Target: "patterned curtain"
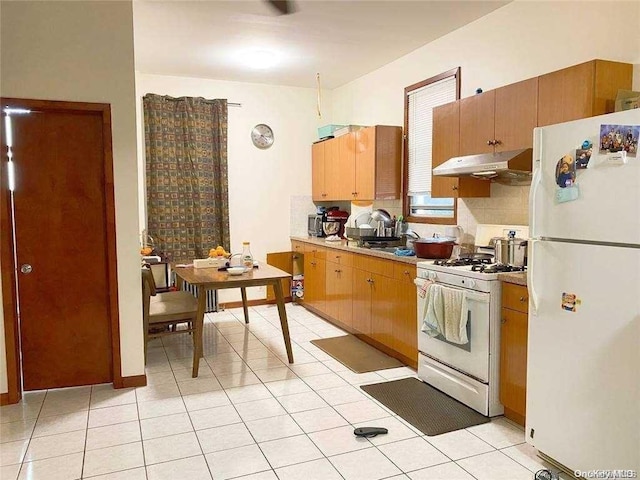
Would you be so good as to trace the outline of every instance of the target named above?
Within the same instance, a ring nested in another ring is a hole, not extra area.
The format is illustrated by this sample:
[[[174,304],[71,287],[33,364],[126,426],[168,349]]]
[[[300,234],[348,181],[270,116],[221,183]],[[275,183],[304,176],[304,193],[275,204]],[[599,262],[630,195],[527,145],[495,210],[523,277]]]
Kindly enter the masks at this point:
[[[147,232],[154,239],[156,249],[175,261],[191,261],[195,258],[206,258],[209,250],[219,244],[229,249],[229,227],[227,153],[227,101],[223,99],[211,100],[187,97],[175,98],[148,93],[143,99],[145,132],[147,207]]]

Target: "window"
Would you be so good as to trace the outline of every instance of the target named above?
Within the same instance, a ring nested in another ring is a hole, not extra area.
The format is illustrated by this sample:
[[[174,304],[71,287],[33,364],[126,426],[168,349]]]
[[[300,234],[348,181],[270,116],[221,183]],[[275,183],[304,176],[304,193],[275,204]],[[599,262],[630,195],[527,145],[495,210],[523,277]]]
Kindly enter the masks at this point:
[[[403,190],[406,194],[403,205],[405,217],[411,222],[426,223],[456,224],[456,202],[454,198],[431,198],[432,144],[432,112],[433,108],[459,99],[460,85],[460,68],[457,68],[405,88],[405,133],[404,168],[405,172]]]

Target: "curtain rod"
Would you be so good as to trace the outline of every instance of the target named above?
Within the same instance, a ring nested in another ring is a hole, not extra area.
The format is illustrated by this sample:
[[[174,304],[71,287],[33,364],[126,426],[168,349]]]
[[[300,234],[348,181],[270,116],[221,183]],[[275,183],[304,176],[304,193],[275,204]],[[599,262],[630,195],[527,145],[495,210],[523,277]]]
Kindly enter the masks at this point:
[[[228,107],[229,106],[236,107],[242,107],[242,104],[240,103],[227,102]]]

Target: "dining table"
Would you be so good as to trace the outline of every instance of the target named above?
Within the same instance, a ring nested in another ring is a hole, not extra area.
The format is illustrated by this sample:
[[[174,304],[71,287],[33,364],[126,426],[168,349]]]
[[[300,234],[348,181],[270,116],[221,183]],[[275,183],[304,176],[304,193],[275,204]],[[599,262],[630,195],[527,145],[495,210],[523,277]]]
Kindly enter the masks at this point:
[[[233,275],[225,270],[213,267],[203,268],[195,268],[191,266],[174,266],[173,271],[176,276],[176,287],[182,291],[184,281],[196,287],[198,306],[196,321],[194,327],[194,359],[192,377],[198,377],[199,361],[203,354],[204,318],[206,306],[206,292],[210,290],[218,290],[236,288],[240,288],[245,323],[249,324],[249,313],[246,288],[250,287],[263,286],[273,286],[276,302],[286,350],[289,363],[294,363],[282,285],[282,279],[291,279],[291,274],[264,263],[258,262],[253,268],[238,275]]]

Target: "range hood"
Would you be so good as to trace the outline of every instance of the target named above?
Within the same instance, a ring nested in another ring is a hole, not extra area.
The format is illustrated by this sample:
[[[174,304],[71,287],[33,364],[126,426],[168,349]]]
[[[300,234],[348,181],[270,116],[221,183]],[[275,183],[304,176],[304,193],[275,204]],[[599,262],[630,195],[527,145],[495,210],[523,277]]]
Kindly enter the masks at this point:
[[[433,169],[433,175],[455,177],[469,177],[485,179],[509,185],[527,185],[531,183],[533,150],[529,148],[520,150],[456,157],[450,159]]]

